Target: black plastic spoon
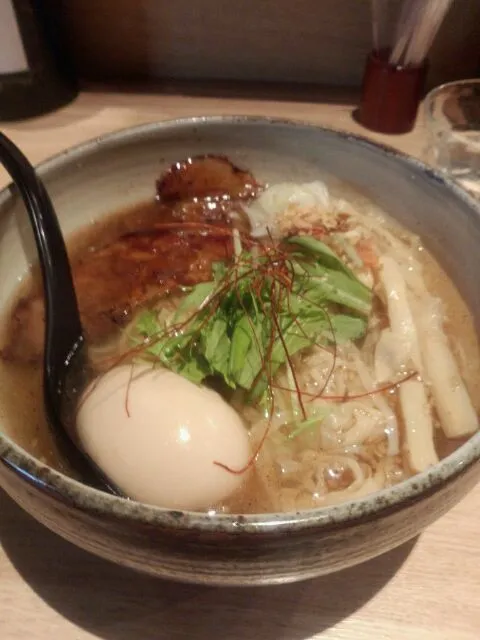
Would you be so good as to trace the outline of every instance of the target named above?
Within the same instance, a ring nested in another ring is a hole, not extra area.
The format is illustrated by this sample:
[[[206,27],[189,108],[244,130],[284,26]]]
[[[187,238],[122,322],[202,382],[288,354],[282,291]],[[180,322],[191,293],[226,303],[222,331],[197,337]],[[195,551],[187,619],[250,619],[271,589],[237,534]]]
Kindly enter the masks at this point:
[[[96,487],[116,494],[120,493],[108,480],[87,454],[82,451],[75,439],[72,427],[68,428],[65,421],[66,381],[72,370],[81,372],[86,361],[84,335],[66,247],[52,203],[43,183],[28,160],[10,139],[0,132],[0,161],[10,175],[22,197],[32,226],[40,263],[45,297],[45,336],[43,381],[46,416],[58,447],[75,471],[80,474],[84,481]]]

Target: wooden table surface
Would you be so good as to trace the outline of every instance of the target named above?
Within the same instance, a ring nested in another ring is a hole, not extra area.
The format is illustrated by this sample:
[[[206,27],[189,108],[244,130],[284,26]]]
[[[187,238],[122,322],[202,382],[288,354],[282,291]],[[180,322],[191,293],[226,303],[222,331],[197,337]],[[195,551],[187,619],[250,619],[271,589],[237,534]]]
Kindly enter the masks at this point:
[[[0,491],[0,640],[155,640],[159,639],[206,640],[222,638],[230,640],[478,640],[480,636],[480,485],[455,508],[413,542],[385,556],[333,576],[284,587],[244,589],[217,589],[178,585],[131,573],[79,550],[36,523]],[[35,163],[69,146],[109,131],[143,122],[200,114],[248,114],[290,117],[366,134],[352,119],[352,105],[341,96],[337,103],[327,100],[317,91],[279,92],[251,91],[248,95],[215,97],[215,88],[202,97],[201,92],[183,89],[161,94],[103,92],[98,90],[82,94],[73,104],[56,113],[22,123],[9,123],[2,128]],[[414,132],[401,137],[373,136],[418,156],[424,148],[425,140],[421,118]],[[2,185],[6,180],[4,173],[0,175]]]

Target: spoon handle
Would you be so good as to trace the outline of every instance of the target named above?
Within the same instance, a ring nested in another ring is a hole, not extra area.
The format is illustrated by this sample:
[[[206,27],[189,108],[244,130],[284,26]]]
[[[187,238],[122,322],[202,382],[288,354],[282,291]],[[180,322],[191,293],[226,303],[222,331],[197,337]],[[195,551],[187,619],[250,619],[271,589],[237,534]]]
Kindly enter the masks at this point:
[[[30,163],[20,150],[0,131],[0,160],[13,179],[24,200],[33,230],[35,241],[39,255],[45,292],[46,310],[46,325],[45,348],[50,351],[55,342],[55,350],[45,353],[45,365],[49,370],[46,379],[62,379],[61,373],[83,340],[83,334],[71,270],[65,245],[58,221],[49,196],[43,184]],[[63,313],[57,313],[60,308]]]
[[[32,226],[40,262],[44,287],[45,301],[44,396],[46,413],[57,444],[75,470],[91,485],[118,495],[123,495],[110,481],[75,441],[72,430],[65,422],[64,407],[69,404],[71,390],[66,389],[67,370],[74,371],[73,375],[83,375],[85,360],[84,338],[71,269],[65,244],[52,203],[43,183],[30,163],[13,142],[0,132],[0,160],[14,181],[23,199]],[[82,381],[77,380],[77,384],[82,385]]]
[[[0,161],[12,178],[23,200],[32,227],[42,273],[45,301],[45,336],[43,381],[45,409],[52,432],[60,451],[65,455],[71,466],[93,485],[103,489],[107,485],[100,473],[86,458],[73,441],[71,433],[65,429],[63,412],[66,372],[70,362],[77,350],[82,357],[81,346],[83,342],[83,334],[73,280],[66,248],[57,218],[50,198],[41,180],[30,163],[13,142],[0,132]]]

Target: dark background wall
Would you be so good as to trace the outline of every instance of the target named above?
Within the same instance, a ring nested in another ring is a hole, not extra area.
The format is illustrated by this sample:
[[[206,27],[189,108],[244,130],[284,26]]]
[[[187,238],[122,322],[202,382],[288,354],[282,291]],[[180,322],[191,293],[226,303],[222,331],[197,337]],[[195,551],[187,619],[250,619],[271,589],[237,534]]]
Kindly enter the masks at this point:
[[[315,82],[327,85],[355,86],[360,83],[365,55],[371,46],[370,0],[60,0],[63,5],[65,25],[81,75],[89,79],[135,79],[149,77],[192,79],[201,78]],[[431,53],[430,84],[475,75],[480,59],[480,0],[456,0]],[[395,4],[398,0],[383,0]]]

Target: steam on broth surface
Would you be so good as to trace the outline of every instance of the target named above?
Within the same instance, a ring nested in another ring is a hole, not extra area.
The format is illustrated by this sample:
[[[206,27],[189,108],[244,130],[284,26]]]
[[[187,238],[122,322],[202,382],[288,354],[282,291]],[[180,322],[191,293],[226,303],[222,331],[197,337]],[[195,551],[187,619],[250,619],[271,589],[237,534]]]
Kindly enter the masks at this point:
[[[478,345],[470,314],[455,288],[418,239],[388,218],[387,214],[343,185],[322,183],[260,185],[251,174],[232,165],[226,158],[206,157],[175,164],[157,183],[157,199],[111,217],[107,222],[85,232],[70,244],[75,283],[95,376],[78,407],[78,433],[87,452],[130,497],[171,508],[250,513],[307,509],[354,499],[392,485],[428,468],[461,444],[478,428],[476,399],[479,376]],[[18,444],[62,469],[42,415],[40,358],[42,353],[43,303],[37,277],[25,284],[8,317],[1,363],[0,409]]]

